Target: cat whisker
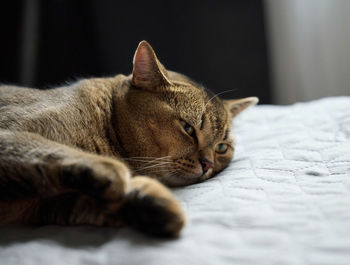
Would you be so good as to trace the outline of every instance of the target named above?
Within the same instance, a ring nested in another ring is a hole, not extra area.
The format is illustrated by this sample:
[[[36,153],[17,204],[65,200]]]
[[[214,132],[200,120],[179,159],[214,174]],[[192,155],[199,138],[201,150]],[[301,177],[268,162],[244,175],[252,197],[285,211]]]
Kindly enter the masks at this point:
[[[157,160],[168,159],[172,157],[170,156],[165,156],[163,157],[127,157],[122,159],[127,160],[132,160],[137,159],[148,160],[146,159],[153,160]]]
[[[156,170],[144,172],[147,174],[145,175],[151,175],[152,177],[153,174],[160,173],[166,173],[166,174],[170,172],[169,170],[165,169],[161,170]]]
[[[169,173],[172,174],[176,172],[173,170],[169,171],[169,170],[164,168],[162,169],[157,169],[149,171],[147,171],[143,174],[150,176],[151,177],[155,177],[159,179],[160,179],[169,175]]]
[[[165,178],[169,178],[176,177],[176,173],[180,172],[178,171],[180,170],[174,170],[176,171],[172,171],[170,172],[169,170],[168,174],[167,174],[161,177]]]
[[[163,174],[162,176],[157,176],[159,179],[173,177],[177,175],[175,174],[179,172],[179,170],[178,169],[174,169],[172,170],[156,171],[148,173],[149,175],[150,173],[152,176],[153,173],[164,172],[167,174]]]
[[[168,176],[170,174],[172,175],[177,173],[180,170],[176,168],[166,168],[162,167],[164,168],[153,168],[144,172],[144,174],[151,176],[155,175],[158,178],[162,178]],[[159,175],[160,173],[160,177]]]
[[[132,160],[128,160],[131,162],[140,162],[148,164],[152,163],[165,162],[171,162],[171,160],[167,160],[159,161],[159,160],[157,161],[153,160],[149,161],[149,160],[134,159]]]
[[[170,156],[165,156],[167,157],[153,158],[149,158],[151,157],[145,158],[128,158],[124,159],[127,161],[134,162],[140,162],[145,163],[144,166],[148,164],[150,164],[160,162],[171,162]]]
[[[148,168],[146,172],[148,173],[152,172],[163,171],[170,171],[177,170],[177,168],[175,167],[167,166],[169,167],[160,166],[158,167]]]
[[[203,115],[205,111],[207,106],[210,102],[210,101],[214,99],[220,95],[228,92],[234,91],[237,89],[229,89],[231,90],[226,90],[218,93],[214,95],[208,100],[204,106],[201,117]],[[199,125],[198,123],[197,125]]]
[[[173,164],[173,162],[163,162],[153,165],[142,167],[135,170],[137,173],[137,171],[141,171],[147,169],[156,167],[160,167],[164,165],[171,164]]]

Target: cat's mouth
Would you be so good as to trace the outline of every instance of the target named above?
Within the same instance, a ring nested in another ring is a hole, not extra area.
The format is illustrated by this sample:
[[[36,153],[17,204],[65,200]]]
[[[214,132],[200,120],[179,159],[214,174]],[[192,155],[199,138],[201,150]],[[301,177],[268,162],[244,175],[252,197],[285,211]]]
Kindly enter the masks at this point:
[[[206,180],[210,178],[214,173],[212,168],[210,169],[206,172],[202,172],[204,173],[199,177],[199,181],[197,182],[201,182]]]

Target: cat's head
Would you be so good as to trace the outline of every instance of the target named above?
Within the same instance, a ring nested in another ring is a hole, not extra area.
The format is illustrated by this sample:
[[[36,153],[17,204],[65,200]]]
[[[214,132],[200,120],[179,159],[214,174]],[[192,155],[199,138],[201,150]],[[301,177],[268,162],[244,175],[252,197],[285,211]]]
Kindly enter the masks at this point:
[[[135,52],[133,73],[130,77],[131,87],[124,99],[129,109],[128,115],[124,118],[129,120],[121,130],[121,136],[124,143],[124,150],[128,157],[126,160],[134,170],[136,174],[142,174],[151,176],[170,186],[187,185],[205,180],[227,167],[233,157],[234,149],[234,141],[232,133],[232,118],[248,107],[257,103],[258,99],[254,97],[235,100],[222,100],[182,74],[166,70],[157,58],[152,48],[146,41],[142,41]]]

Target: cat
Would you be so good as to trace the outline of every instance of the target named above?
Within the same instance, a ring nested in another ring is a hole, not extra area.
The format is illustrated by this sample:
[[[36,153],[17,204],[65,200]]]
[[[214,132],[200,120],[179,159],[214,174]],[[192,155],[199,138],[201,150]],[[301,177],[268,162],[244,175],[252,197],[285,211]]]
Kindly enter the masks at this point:
[[[185,215],[178,201],[166,186],[182,186],[204,181],[228,166],[233,157],[234,143],[231,131],[231,119],[249,106],[259,102],[256,97],[233,100],[221,100],[184,75],[165,69],[148,42],[142,41],[138,46],[133,59],[133,72],[128,76],[119,74],[113,77],[84,79],[67,86],[44,90],[5,85],[0,87],[0,224],[39,224],[117,226],[128,225],[153,236],[177,237],[186,221]]]

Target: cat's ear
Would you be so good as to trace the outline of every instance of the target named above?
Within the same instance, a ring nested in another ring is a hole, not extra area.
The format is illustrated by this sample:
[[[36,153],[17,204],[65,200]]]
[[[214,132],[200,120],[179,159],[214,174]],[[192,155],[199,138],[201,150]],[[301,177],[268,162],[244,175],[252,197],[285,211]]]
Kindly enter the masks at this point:
[[[160,89],[158,88],[171,84],[167,77],[167,73],[165,68],[159,61],[154,51],[150,45],[147,41],[141,41],[138,46],[134,56],[133,62],[133,66],[132,83],[137,87],[143,88],[154,92]]]
[[[227,108],[231,114],[232,118],[236,116],[245,109],[249,107],[250,106],[255,105],[258,103],[259,99],[256,97],[249,97],[240,99],[232,100],[224,100],[224,104]]]

